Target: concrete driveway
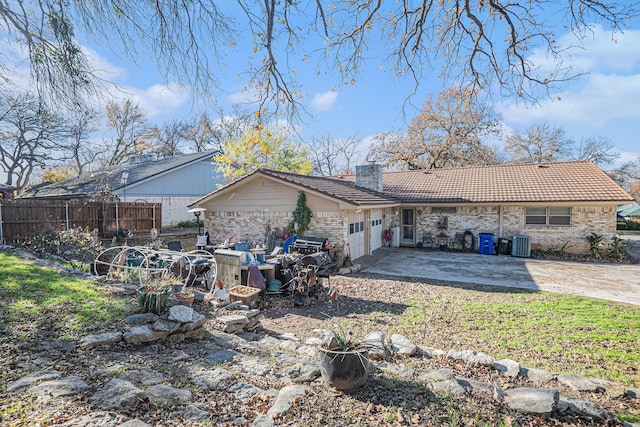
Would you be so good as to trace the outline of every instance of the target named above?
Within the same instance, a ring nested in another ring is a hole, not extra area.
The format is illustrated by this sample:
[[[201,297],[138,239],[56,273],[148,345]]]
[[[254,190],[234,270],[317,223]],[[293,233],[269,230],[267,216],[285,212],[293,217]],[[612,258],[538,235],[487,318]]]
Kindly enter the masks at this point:
[[[640,264],[583,263],[539,260],[528,258],[426,250],[407,248],[379,248],[370,259],[362,259],[364,272],[482,285],[489,285],[564,293],[640,305]]]

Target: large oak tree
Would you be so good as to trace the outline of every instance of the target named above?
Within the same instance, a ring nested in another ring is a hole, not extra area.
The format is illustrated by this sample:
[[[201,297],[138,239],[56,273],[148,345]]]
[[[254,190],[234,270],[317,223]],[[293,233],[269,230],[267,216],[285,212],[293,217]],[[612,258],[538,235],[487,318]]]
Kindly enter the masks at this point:
[[[112,46],[133,61],[154,60],[167,81],[176,80],[200,94],[216,92],[220,87],[219,75],[224,69],[225,55],[236,50],[247,53],[247,89],[256,90],[263,107],[290,107],[297,104],[302,92],[296,83],[296,67],[313,66],[317,73],[336,73],[346,85],[357,82],[360,71],[367,66],[385,65],[394,75],[409,76],[418,85],[428,77],[439,75],[456,81],[465,87],[488,89],[497,86],[503,91],[527,99],[535,99],[555,84],[581,74],[562,63],[564,46],[559,45],[554,28],[563,32],[569,29],[580,39],[588,37],[591,23],[602,23],[613,32],[622,31],[626,19],[638,15],[638,2],[617,0],[539,0],[516,2],[505,0],[420,0],[392,1],[372,0],[323,2],[318,0],[309,2],[274,0],[255,1],[247,0],[224,1],[198,0],[183,2],[173,1],[60,0],[22,1],[0,0],[0,31],[8,41],[26,49],[33,80],[43,92],[76,103],[83,93],[94,93],[99,78],[78,42],[77,33],[94,37],[98,44]],[[536,48],[553,60],[543,67],[531,57]],[[6,78],[12,70],[0,69]]]
[[[427,169],[473,165],[492,164],[499,162],[499,155],[495,149],[486,142],[489,138],[500,136],[502,129],[499,116],[489,105],[477,102],[470,92],[452,89],[441,93],[437,99],[429,98],[418,116],[412,120],[405,135],[399,135],[388,133],[376,135],[377,143],[370,149],[369,158],[381,162],[386,165],[403,169]]]

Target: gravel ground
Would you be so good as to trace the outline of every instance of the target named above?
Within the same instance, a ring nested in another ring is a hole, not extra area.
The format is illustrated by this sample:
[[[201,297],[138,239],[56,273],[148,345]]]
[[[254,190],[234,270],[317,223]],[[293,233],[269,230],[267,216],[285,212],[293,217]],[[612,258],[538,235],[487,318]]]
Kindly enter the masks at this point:
[[[301,340],[318,336],[321,330],[338,329],[360,337],[374,329],[389,334],[400,332],[421,346],[431,349],[473,349],[495,356],[504,351],[491,342],[480,340],[459,328],[466,316],[455,308],[459,300],[498,303],[504,302],[505,294],[489,288],[439,283],[427,283],[417,280],[360,274],[332,276],[330,283],[339,290],[338,303],[330,303],[324,294],[315,306],[295,307],[290,299],[284,296],[270,296],[262,313],[263,332],[276,337],[284,333],[293,334]],[[290,414],[276,421],[276,425],[305,426],[362,426],[443,425],[456,426],[481,425],[536,426],[540,425],[565,426],[619,425],[582,416],[560,413],[549,416],[537,416],[511,412],[490,397],[476,394],[463,398],[435,395],[406,376],[407,368],[420,372],[444,368],[451,368],[458,377],[469,378],[490,383],[499,382],[504,389],[524,385],[523,378],[507,379],[491,368],[473,367],[441,357],[415,358],[391,361],[390,370],[374,372],[364,388],[345,394],[325,387],[315,387],[311,393],[296,404]],[[154,351],[118,346],[89,353],[78,351],[44,353],[39,345],[22,343],[6,336],[0,342],[0,382],[14,381],[22,375],[26,366],[32,366],[44,358],[49,361],[47,367],[85,377],[94,388],[105,381],[104,374],[96,374],[95,364],[102,360],[113,361],[128,368],[157,367],[174,376],[173,383],[184,384],[184,368],[167,362],[177,354],[195,355],[202,352],[203,342],[181,343],[172,348],[157,346]],[[240,402],[224,392],[206,390],[194,393],[194,401],[213,414],[211,421],[201,424],[186,422],[174,408],[157,408],[145,401],[136,411],[121,411],[117,414],[125,419],[137,418],[154,426],[207,425],[250,426],[255,418],[274,404],[274,396],[267,395]],[[0,392],[0,423],[17,426],[61,424],[93,410],[85,396],[56,409],[55,418],[48,418],[46,422],[37,422],[49,408],[39,407],[29,400],[18,402],[12,397]],[[589,400],[614,413],[640,413],[640,403],[615,394],[575,392],[554,384],[562,393]],[[406,324],[402,316],[411,300],[425,302],[425,310],[414,324]],[[563,355],[554,355],[553,363],[559,373],[572,371],[577,360]],[[244,378],[260,388],[280,387],[285,384],[271,383],[263,378]],[[205,303],[196,303],[195,309],[211,317],[220,312]],[[507,357],[517,361],[532,355],[526,351],[512,351]],[[273,370],[278,370],[277,352],[261,362],[274,365]],[[42,330],[41,341],[56,341]],[[134,295],[114,295],[114,297],[131,298],[134,305]]]

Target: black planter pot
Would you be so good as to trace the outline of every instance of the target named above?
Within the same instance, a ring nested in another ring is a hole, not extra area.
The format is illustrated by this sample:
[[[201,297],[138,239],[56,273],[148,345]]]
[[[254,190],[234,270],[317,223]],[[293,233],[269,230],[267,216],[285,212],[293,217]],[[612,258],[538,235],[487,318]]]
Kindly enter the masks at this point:
[[[369,361],[367,357],[368,350],[338,351],[333,351],[319,348],[320,364],[321,375],[324,381],[329,385],[339,390],[350,390],[359,388],[363,386],[368,378],[369,368]]]

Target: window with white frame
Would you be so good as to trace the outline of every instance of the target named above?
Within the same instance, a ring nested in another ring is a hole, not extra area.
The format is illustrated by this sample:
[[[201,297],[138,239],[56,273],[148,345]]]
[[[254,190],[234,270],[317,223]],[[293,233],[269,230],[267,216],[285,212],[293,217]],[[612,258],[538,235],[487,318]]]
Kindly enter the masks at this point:
[[[537,225],[560,226],[571,226],[571,207],[530,207],[526,209],[526,225]]]

